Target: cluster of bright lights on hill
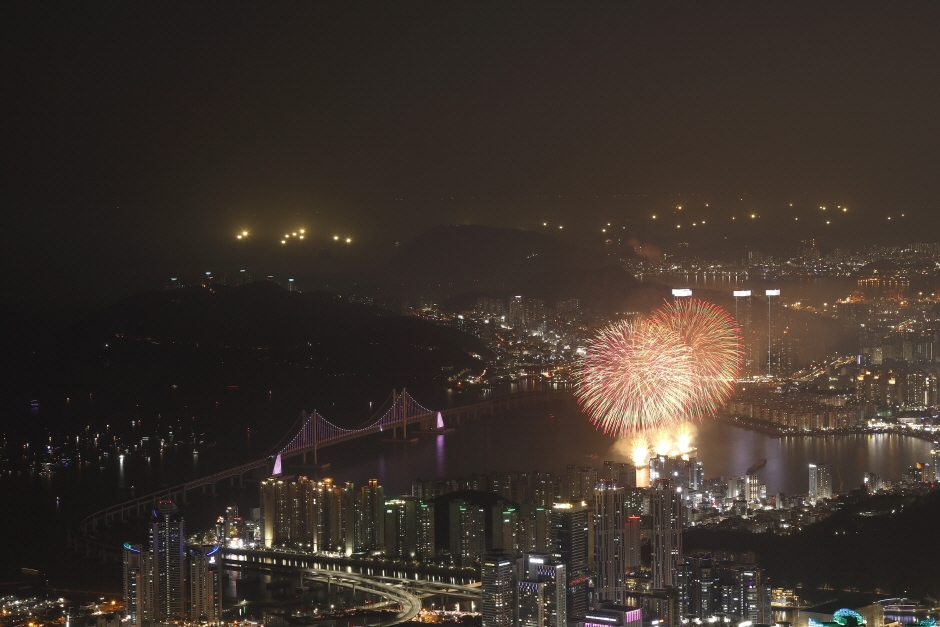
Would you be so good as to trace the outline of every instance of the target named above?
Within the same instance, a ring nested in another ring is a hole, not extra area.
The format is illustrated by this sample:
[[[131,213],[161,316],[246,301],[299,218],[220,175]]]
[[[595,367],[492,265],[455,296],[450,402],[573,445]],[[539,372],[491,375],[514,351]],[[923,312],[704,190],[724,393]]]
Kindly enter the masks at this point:
[[[707,226],[712,229],[721,228],[729,222],[738,224],[757,223],[768,218],[782,218],[806,222],[820,227],[846,225],[845,220],[851,219],[849,207],[844,205],[829,206],[825,205],[811,206],[800,206],[790,203],[782,208],[769,205],[760,211],[733,209],[729,211],[710,207],[709,203],[695,206],[673,205],[631,220],[627,219],[625,225],[623,220],[606,222],[599,224],[600,233],[610,238],[615,233],[629,230],[644,220],[660,223],[664,222],[668,225],[675,224],[675,229],[693,228],[697,230]],[[563,225],[546,221],[540,223],[543,228],[565,229]],[[888,221],[899,218],[906,218],[906,213],[884,216]],[[787,217],[788,209],[792,210],[791,216]]]
[[[283,245],[287,243],[290,239],[292,237],[298,240],[302,240],[305,239],[305,229],[301,228],[296,231],[289,233],[285,233],[284,238],[279,241]]]
[[[307,239],[307,233],[305,228],[300,228],[286,233],[278,240],[281,245],[286,245],[293,241],[302,241]],[[342,242],[348,244],[352,243],[352,238],[347,236],[333,235],[331,241]],[[235,239],[241,241],[249,239],[251,231],[243,230],[236,234]]]

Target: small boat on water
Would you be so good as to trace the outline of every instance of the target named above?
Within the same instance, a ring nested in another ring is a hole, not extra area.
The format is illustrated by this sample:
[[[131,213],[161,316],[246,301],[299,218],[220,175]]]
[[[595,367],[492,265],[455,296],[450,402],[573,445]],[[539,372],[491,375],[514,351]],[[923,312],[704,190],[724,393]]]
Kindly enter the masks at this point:
[[[764,467],[767,463],[767,459],[761,459],[757,461],[757,462],[747,469],[746,474],[750,475],[754,473]]]

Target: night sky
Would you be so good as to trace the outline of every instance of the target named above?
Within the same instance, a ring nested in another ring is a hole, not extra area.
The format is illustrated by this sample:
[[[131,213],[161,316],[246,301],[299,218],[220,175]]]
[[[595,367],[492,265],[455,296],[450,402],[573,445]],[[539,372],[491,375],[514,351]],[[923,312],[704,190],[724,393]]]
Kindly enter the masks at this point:
[[[18,307],[62,297],[95,304],[144,288],[159,287],[166,274],[232,261],[235,234],[247,228],[252,239],[275,247],[283,233],[305,226],[311,250],[333,246],[333,236],[350,237],[360,256],[382,256],[436,224],[471,223],[532,229],[565,224],[565,237],[588,243],[608,221],[655,241],[646,219],[677,204],[695,210],[718,229],[733,214],[784,220],[793,212],[849,206],[839,231],[864,240],[884,234],[886,216],[904,213],[914,240],[937,240],[940,130],[940,3],[411,3],[164,3],[7,3],[2,6],[3,212],[4,299]]]

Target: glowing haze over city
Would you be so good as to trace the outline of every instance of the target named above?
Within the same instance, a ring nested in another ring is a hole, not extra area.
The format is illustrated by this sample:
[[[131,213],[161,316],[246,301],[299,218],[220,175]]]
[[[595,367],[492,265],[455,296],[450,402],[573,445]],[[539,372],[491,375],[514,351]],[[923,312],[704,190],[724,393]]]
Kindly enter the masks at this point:
[[[4,7],[4,276],[0,297],[4,376],[0,380],[0,488],[10,509],[0,526],[7,543],[0,564],[0,627],[216,625],[388,625],[421,622],[503,627],[673,627],[716,623],[738,627],[935,627],[940,611],[937,464],[940,459],[940,184],[936,155],[940,136],[940,5],[933,3],[478,3],[150,3],[14,3]]]

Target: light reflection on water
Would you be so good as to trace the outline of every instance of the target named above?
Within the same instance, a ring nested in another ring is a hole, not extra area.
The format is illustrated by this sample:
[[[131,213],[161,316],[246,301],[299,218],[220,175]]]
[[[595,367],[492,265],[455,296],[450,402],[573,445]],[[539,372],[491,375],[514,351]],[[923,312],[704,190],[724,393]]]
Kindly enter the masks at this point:
[[[422,436],[419,444],[407,446],[360,441],[354,452],[341,446],[324,449],[320,458],[331,463],[334,480],[361,483],[376,477],[389,494],[408,493],[414,479],[468,476],[473,473],[501,471],[544,471],[563,472],[567,464],[600,467],[605,460],[630,461],[613,439],[596,431],[572,399],[528,407],[523,410],[463,423],[450,435]],[[833,467],[833,484],[848,489],[861,484],[865,470],[896,481],[913,463],[930,461],[930,443],[916,439],[890,435],[850,435],[822,438],[777,437],[713,421],[698,424],[694,440],[707,478],[739,476],[760,459],[767,459],[767,465],[756,473],[767,486],[768,493],[782,492],[795,494],[808,492],[808,463],[830,463]]]

